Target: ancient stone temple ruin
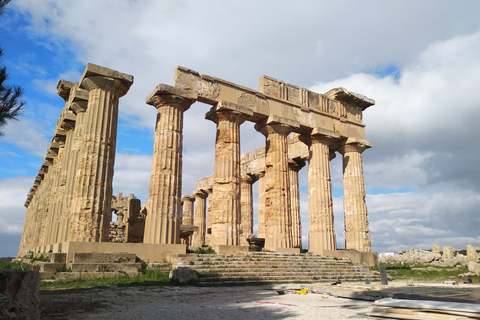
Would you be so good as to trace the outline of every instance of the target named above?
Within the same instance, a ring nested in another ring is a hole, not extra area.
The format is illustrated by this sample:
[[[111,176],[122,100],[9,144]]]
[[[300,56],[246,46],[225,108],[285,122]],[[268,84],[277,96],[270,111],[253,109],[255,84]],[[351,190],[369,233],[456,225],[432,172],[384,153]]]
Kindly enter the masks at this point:
[[[160,261],[169,253],[185,253],[187,245],[199,246],[209,245],[219,252],[240,252],[248,249],[247,237],[253,233],[252,183],[259,182],[258,238],[265,238],[265,250],[280,252],[301,252],[301,230],[298,183],[298,171],[308,163],[308,180],[309,252],[335,256],[336,244],[333,214],[330,163],[337,151],[343,158],[344,201],[346,248],[359,252],[371,252],[363,173],[362,152],[373,145],[365,139],[362,111],[374,104],[373,100],[339,87],[321,95],[263,75],[257,91],[180,67],[175,70],[174,86],[159,84],[145,101],[157,109],[149,198],[143,205],[133,195],[112,197],[112,190],[119,98],[126,94],[133,81],[133,76],[88,63],[78,83],[60,80],[57,93],[65,100],[50,146],[25,203],[27,209],[19,256],[29,252],[66,252],[70,256],[75,252],[132,252],[146,261]],[[212,105],[205,118],[217,124],[214,171],[212,176],[199,180],[193,194],[182,196],[182,169],[183,115],[196,101]],[[265,138],[265,147],[243,155],[240,151],[240,129],[245,121],[255,122],[255,129]],[[112,221],[112,213],[117,215],[116,222]]]

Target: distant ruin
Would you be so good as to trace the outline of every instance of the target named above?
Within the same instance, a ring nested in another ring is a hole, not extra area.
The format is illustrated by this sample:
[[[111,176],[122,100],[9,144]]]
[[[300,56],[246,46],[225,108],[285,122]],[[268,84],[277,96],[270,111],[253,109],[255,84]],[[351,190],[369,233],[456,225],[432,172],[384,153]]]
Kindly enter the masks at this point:
[[[342,88],[333,89],[322,95],[266,76],[262,77],[257,91],[180,67],[175,69],[175,86],[159,84],[145,101],[158,110],[153,150],[153,159],[148,200],[143,207],[134,195],[112,197],[112,190],[119,98],[126,94],[133,82],[133,76],[88,63],[78,83],[60,80],[57,89],[65,103],[44,161],[25,202],[27,210],[19,253],[64,252],[70,257],[76,252],[132,252],[145,261],[162,261],[168,253],[185,253],[187,245],[201,246],[207,244],[219,252],[241,252],[249,249],[245,238],[253,233],[252,208],[252,183],[259,181],[259,237],[265,238],[265,250],[279,252],[301,252],[301,232],[298,185],[298,172],[308,161],[309,207],[309,252],[327,256],[336,256],[336,238],[334,227],[330,163],[337,151],[343,158],[344,201],[346,249],[367,254],[371,251],[363,172],[362,152],[373,145],[365,139],[362,112],[375,101]],[[213,106],[205,117],[217,124],[214,175],[199,181],[192,195],[182,195],[183,114],[196,100]],[[266,147],[242,156],[240,152],[240,125],[245,121],[254,122],[256,130],[265,136]],[[117,215],[117,221],[112,223],[112,212]]]

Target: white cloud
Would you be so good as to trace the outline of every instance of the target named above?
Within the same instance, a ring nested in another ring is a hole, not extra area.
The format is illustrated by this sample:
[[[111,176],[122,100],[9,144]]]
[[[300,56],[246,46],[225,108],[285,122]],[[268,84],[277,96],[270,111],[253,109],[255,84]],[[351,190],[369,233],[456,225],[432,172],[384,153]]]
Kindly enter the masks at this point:
[[[18,235],[18,241],[20,241],[20,237],[22,232],[26,209],[23,205],[26,199],[26,197],[33,181],[33,177],[19,177],[17,178],[10,178],[0,179],[0,199],[3,199],[0,203],[0,234],[4,233],[7,234],[14,234]]]

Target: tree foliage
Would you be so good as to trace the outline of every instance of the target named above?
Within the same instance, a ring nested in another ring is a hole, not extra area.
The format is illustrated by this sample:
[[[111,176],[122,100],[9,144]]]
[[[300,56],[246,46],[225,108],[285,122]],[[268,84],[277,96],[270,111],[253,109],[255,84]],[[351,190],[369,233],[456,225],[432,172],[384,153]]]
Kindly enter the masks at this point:
[[[0,66],[0,128],[6,125],[8,121],[13,120],[18,120],[18,116],[21,114],[22,108],[26,103],[20,99],[23,93],[23,89],[18,86],[10,86],[5,83],[8,78],[8,74],[5,66]],[[0,16],[4,13],[5,6],[12,0],[0,0]],[[0,60],[3,55],[3,51],[0,45]],[[4,135],[0,130],[0,136]]]

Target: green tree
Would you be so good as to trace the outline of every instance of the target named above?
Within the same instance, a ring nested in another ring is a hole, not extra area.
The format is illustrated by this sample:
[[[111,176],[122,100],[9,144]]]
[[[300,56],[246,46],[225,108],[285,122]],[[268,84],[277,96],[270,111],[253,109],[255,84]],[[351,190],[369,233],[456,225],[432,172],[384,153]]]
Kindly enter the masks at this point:
[[[6,125],[8,121],[13,120],[18,120],[18,116],[21,114],[22,108],[26,103],[20,99],[23,93],[23,89],[18,86],[10,86],[5,83],[8,78],[8,74],[5,66],[0,66],[0,128]],[[0,17],[4,12],[5,6],[12,0],[0,0]],[[0,45],[0,60],[3,55],[3,51]],[[3,134],[0,130],[0,136],[3,136]]]

